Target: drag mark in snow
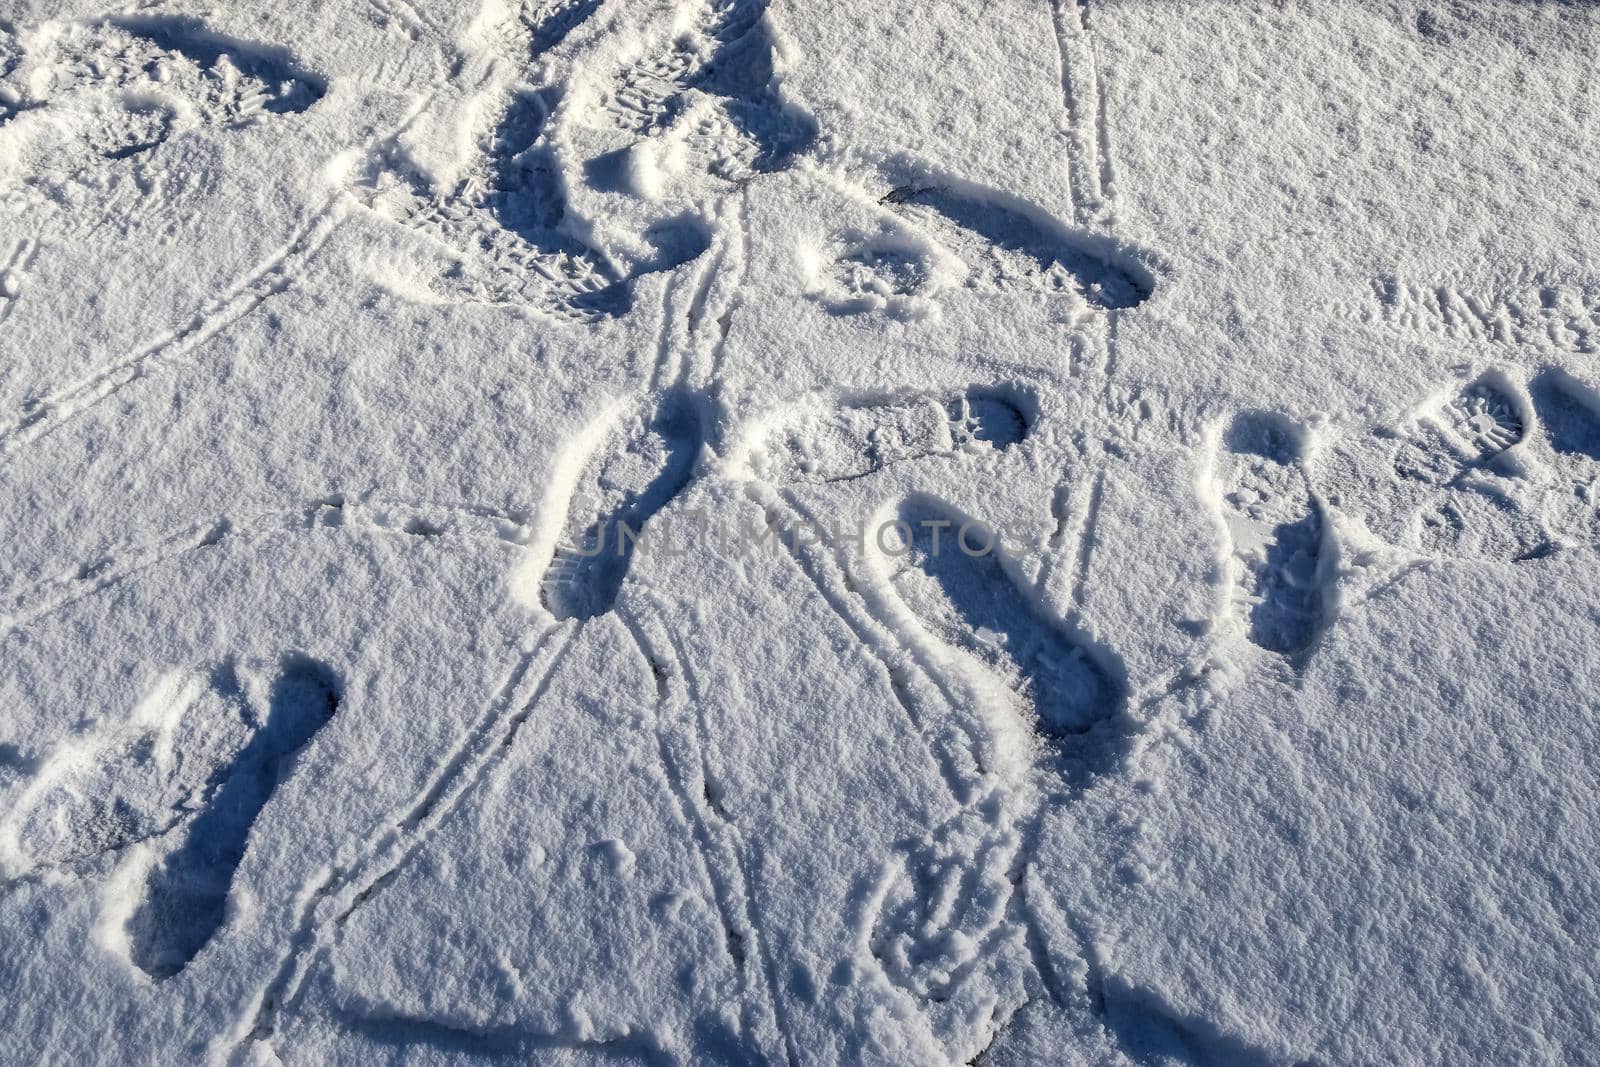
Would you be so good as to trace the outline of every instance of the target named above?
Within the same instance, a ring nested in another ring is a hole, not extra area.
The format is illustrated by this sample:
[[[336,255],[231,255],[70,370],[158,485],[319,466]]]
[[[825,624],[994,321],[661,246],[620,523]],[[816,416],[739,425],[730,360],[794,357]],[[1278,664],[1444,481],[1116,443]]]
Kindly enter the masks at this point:
[[[1062,91],[1068,118],[1068,178],[1075,216],[1080,225],[1090,225],[1105,212],[1113,193],[1113,186],[1105,96],[1100,75],[1097,51],[1089,23],[1089,0],[1052,0],[1054,32],[1059,59]]]
[[[1084,591],[1098,539],[1097,528],[1105,490],[1106,473],[1098,471],[1086,492],[1081,492],[1070,476],[1058,484],[1051,502],[1051,514],[1055,524],[1034,585],[1041,590],[1051,589],[1057,575],[1067,567],[1069,584],[1067,602],[1075,608],[1083,607]]]
[[[703,717],[704,702],[683,647],[666,626],[657,623],[648,628],[624,608],[617,612],[657,679],[658,697],[655,719],[659,766],[693,840],[725,932],[725,943],[743,987],[755,987],[768,1020],[784,1046],[789,1064],[799,1063],[778,998],[772,992],[777,986],[773,962],[761,936],[744,857],[744,845],[737,827],[716,799],[718,791],[709,762],[709,745]],[[672,738],[686,736],[689,731],[669,734],[668,719],[692,725],[699,766],[698,780]],[[659,649],[670,649],[671,664],[660,654]],[[752,973],[751,950],[760,962]]]
[[[707,389],[720,380],[732,318],[742,299],[740,294],[748,274],[748,209],[750,185],[741,186],[739,194],[719,197],[711,214],[718,230],[716,260],[708,266],[697,284],[686,318],[686,327],[681,342],[678,376],[679,386]]]
[[[1106,474],[1102,470],[1096,476],[1090,492],[1078,542],[1078,557],[1073,579],[1071,603],[1081,606],[1084,588],[1088,577],[1094,551],[1098,544],[1097,526],[1103,501]]]
[[[892,628],[879,621],[861,583],[852,576],[846,561],[826,544],[802,535],[801,530],[815,527],[814,518],[792,494],[781,493],[764,483],[752,481],[745,485],[746,496],[761,509],[772,537],[789,555],[832,612],[883,669],[894,701],[904,714],[910,730],[921,739],[930,760],[951,793],[960,802],[981,789],[982,764],[980,734],[965,721],[934,716],[924,709],[925,699],[912,692],[928,688],[917,681],[922,674],[952,710],[962,706],[938,676],[917,660],[914,652],[905,648]]]
[[[364,839],[351,861],[338,864],[306,893],[286,949],[272,975],[230,1033],[222,1036],[221,1059],[248,1062],[252,1044],[272,1041],[279,1013],[292,1008],[306,979],[319,957],[336,943],[353,913],[380,893],[431,839],[442,823],[509,753],[521,729],[536,709],[580,626],[572,623],[555,625],[542,632],[521,656],[471,728],[421,792]]]
[[[327,197],[292,234],[289,242],[263,264],[205,302],[186,323],[157,337],[115,364],[43,398],[36,398],[24,404],[22,419],[0,433],[0,461],[145,376],[155,367],[187,355],[264,304],[271,297],[285,292],[343,222],[347,205],[340,193]],[[424,95],[392,130],[371,144],[392,143],[415,122],[435,96],[436,92]]]
[[[1264,649],[1292,657],[1304,652],[1330,623],[1331,606],[1324,563],[1325,525],[1320,504],[1313,499],[1301,462],[1303,448],[1298,429],[1277,415],[1247,411],[1235,417],[1222,436],[1215,475],[1217,504],[1228,541],[1227,588],[1248,640]]]
[[[117,546],[67,572],[7,596],[5,611],[0,617],[0,637],[24,628],[81,600],[134,577],[151,568],[189,554],[224,544],[254,544],[271,537],[300,536],[315,530],[343,530],[352,535],[371,534],[417,538],[446,545],[464,540],[521,547],[528,538],[527,518],[486,507],[409,502],[369,494],[360,498],[336,492],[285,509],[246,515],[222,516],[193,524],[147,542]]]
[[[729,251],[729,238],[724,232],[711,242],[716,253],[685,284],[674,289],[688,289],[688,307],[681,315],[673,314],[669,300],[668,320],[664,321],[661,343],[662,358],[658,363],[651,388],[661,388],[669,385],[684,386],[696,377],[693,363],[700,331],[713,290],[722,276]]]
[[[302,267],[318,253],[344,218],[337,200],[329,200],[298,227],[288,243],[251,272],[201,306],[187,322],[153,340],[116,363],[44,397],[24,403],[22,418],[0,434],[0,459],[11,456],[22,447],[34,443],[132,383],[148,376],[155,367],[182,359],[265,303],[268,299],[289,290]]]

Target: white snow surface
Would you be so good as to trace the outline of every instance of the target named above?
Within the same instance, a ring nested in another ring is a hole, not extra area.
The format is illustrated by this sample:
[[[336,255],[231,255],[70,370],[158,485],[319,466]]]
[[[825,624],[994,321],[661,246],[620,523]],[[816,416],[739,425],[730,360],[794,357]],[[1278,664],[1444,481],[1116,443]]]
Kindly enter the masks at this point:
[[[1549,0],[946,0],[933,4],[779,0],[161,0],[113,10],[88,0],[0,0],[0,1063],[1434,1064],[1595,1062],[1600,1001],[1600,608],[1600,5]]]

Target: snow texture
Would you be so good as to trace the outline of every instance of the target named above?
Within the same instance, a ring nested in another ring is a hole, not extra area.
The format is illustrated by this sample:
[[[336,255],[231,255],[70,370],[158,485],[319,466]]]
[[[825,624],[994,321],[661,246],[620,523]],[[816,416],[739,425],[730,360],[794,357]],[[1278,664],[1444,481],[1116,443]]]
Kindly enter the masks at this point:
[[[1600,608],[1600,5],[1552,0],[979,0],[863,5],[820,0],[129,0],[0,0],[0,891],[0,1063],[1279,1064],[1595,1063],[1600,917]]]

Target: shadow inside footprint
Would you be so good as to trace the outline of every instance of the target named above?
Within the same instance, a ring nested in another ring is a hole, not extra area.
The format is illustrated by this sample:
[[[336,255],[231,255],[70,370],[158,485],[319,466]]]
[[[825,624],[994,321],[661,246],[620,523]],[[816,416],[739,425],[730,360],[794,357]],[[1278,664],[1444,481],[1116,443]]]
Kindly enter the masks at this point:
[[[997,392],[972,390],[966,396],[962,407],[953,412],[953,417],[959,418],[970,439],[1003,450],[1022,442],[1029,432],[1029,420],[1017,402]]]
[[[1048,736],[1080,734],[1117,714],[1126,702],[1120,664],[1105,664],[1105,653],[1093,653],[1059,624],[1040,615],[1030,595],[1018,588],[994,552],[991,529],[965,518],[932,497],[914,496],[903,504],[897,514],[902,535],[909,533],[905,565],[894,581],[900,598],[937,638],[977,659],[1033,709],[1038,730]]]
[[[1262,649],[1289,655],[1307,648],[1325,625],[1326,597],[1319,574],[1323,542],[1323,518],[1312,497],[1301,465],[1300,446],[1289,424],[1277,415],[1249,411],[1236,417],[1224,437],[1224,515],[1238,569],[1237,582],[1246,602],[1247,638]]]
[[[762,17],[768,5],[765,0],[722,0],[712,6],[721,10],[708,35],[717,44],[714,56],[686,85],[724,99],[724,112],[730,124],[751,147],[748,169],[757,174],[784,169],[816,140],[818,130],[813,119],[785,106],[777,96],[774,57],[779,46]]]
[[[560,45],[571,32],[594,14],[600,8],[602,0],[556,0],[552,3],[524,4],[519,16],[529,31],[533,50],[538,55]]]
[[[209,802],[185,827],[180,843],[151,870],[143,899],[128,924],[133,962],[153,978],[164,979],[179,973],[205,946],[223,922],[233,878],[247,848],[251,829],[296,756],[337,712],[340,686],[329,668],[303,655],[286,656],[271,692],[265,720],[254,725],[254,733],[232,761],[218,769]]]
[[[649,522],[689,484],[704,440],[700,414],[687,396],[672,394],[649,416],[619,430],[607,448],[591,460],[569,508],[567,542],[559,546],[540,587],[544,606],[558,619],[589,619],[611,611],[629,571],[637,545]]]
[[[213,32],[197,19],[169,16],[127,16],[108,20],[108,24],[149,42],[163,51],[185,57],[206,72],[217,72],[225,81],[241,75],[260,83],[259,109],[276,115],[303,112],[323,97],[325,88],[322,82],[298,66],[288,51],[282,48],[242,41]]]
[[[1558,453],[1600,460],[1600,399],[1593,391],[1569,374],[1556,368],[1546,368],[1529,383],[1531,398],[1552,448]]]
[[[1009,288],[1022,278],[1034,289],[1048,291],[1068,290],[1077,292],[1093,307],[1112,310],[1136,307],[1153,296],[1154,282],[1143,268],[1117,261],[1086,238],[1075,241],[1071,235],[990,200],[963,195],[943,187],[910,185],[896,188],[881,201],[944,236],[978,276],[997,288]]]

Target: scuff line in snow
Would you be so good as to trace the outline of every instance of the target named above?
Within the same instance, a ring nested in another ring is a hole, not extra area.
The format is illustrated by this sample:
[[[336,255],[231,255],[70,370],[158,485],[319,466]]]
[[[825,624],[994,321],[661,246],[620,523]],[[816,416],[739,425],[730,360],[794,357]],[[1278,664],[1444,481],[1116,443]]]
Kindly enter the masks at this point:
[[[1119,352],[1118,345],[1120,316],[1113,310],[1106,317],[1103,336],[1098,328],[1094,331],[1097,340],[1103,340],[1104,348],[1104,373],[1108,395],[1116,375]]]
[[[799,535],[800,528],[812,520],[791,498],[762,483],[752,482],[746,485],[746,495],[762,509],[775,537],[840,621],[854,634],[863,648],[882,664],[895,697],[914,733],[922,738],[929,757],[958,803],[965,802],[980,791],[979,773],[972,769],[978,761],[969,753],[978,747],[978,739],[962,721],[952,724],[962,736],[958,744],[952,745],[949,738],[935,733],[929,717],[920,712],[907,687],[913,666],[922,671],[922,667],[876,619],[842,561]],[[950,696],[936,676],[929,674],[928,679],[946,698]]]
[[[8,596],[11,612],[0,617],[0,638],[146,570],[195,551],[237,541],[255,543],[282,535],[299,535],[317,529],[341,529],[353,534],[377,534],[524,545],[527,535],[526,518],[484,506],[408,502],[371,495],[352,497],[336,492],[285,509],[264,511],[244,516],[222,516],[189,525],[148,542],[120,546],[65,573]]]
[[[351,915],[390,884],[406,863],[426,845],[440,825],[509,752],[520,730],[540,702],[555,671],[582,626],[575,623],[549,626],[537,636],[531,649],[523,653],[464,739],[418,796],[383,829],[365,836],[375,844],[362,848],[354,859],[331,870],[306,894],[287,948],[272,976],[230,1031],[213,1048],[213,1059],[220,1062],[247,1062],[252,1044],[271,1041],[279,1012],[292,1008],[318,958],[337,941]]]
[[[748,251],[750,244],[749,219],[750,186],[744,186],[738,203],[732,209],[736,214],[738,225],[730,234],[735,239],[729,254],[737,264],[737,276],[728,299],[720,315],[716,319],[718,331],[711,350],[709,370],[705,384],[708,388],[721,380],[726,357],[727,343],[734,315],[740,305],[739,292],[745,288],[749,276],[750,262]]]
[[[687,299],[687,307],[679,311],[672,310],[670,296],[668,303],[669,312],[664,316],[661,348],[663,353],[651,388],[662,388],[669,380],[672,386],[680,386],[690,380],[693,338],[726,252],[726,238],[720,233],[712,240],[717,254],[703,258],[708,261],[678,284],[676,276],[668,293],[676,292]]]
[[[705,390],[716,383],[734,307],[747,270],[746,254],[747,241],[745,207],[748,201],[748,185],[738,195],[727,195],[721,198],[715,209],[722,251],[708,276],[707,284],[699,294],[696,306],[690,320],[682,382]]]
[[[664,297],[656,363],[650,381],[650,389],[678,388],[701,392],[717,380],[729,323],[747,267],[744,256],[747,240],[745,210],[749,186],[743,186],[741,195],[726,194],[719,197],[706,211],[714,226],[710,255],[700,257],[707,262],[691,274],[676,274],[669,280]],[[687,292],[687,307],[680,311],[675,306],[683,301]],[[707,330],[708,321],[718,328],[714,336]]]
[[[1107,96],[1100,60],[1098,41],[1091,24],[1090,13],[1090,0],[1078,0],[1082,23],[1089,42],[1089,57],[1094,80],[1095,112],[1101,196],[1108,205],[1115,200],[1115,185],[1110,136]]]
[[[1052,498],[1051,513],[1055,523],[1035,584],[1041,590],[1050,590],[1058,575],[1070,563],[1067,602],[1078,608],[1082,608],[1082,589],[1092,547],[1085,543],[1086,537],[1093,536],[1093,525],[1097,518],[1103,492],[1104,471],[1098,471],[1090,483],[1088,492],[1075,492],[1075,482],[1070,476],[1058,483]],[[1080,454],[1084,450],[1083,441],[1073,441]]]
[[[1088,24],[1088,0],[1052,0],[1054,31],[1059,58],[1061,83],[1068,124],[1067,168],[1072,202],[1078,224],[1086,226],[1096,221],[1104,211],[1111,194],[1111,176],[1105,127],[1105,107],[1098,73],[1096,52]]]
[[[1080,607],[1083,601],[1084,589],[1092,562],[1093,553],[1097,545],[1097,525],[1103,501],[1106,473],[1102,470],[1097,472],[1090,492],[1078,540],[1077,559],[1069,602]]]
[[[186,324],[164,334],[113,365],[41,399],[25,403],[23,417],[0,436],[0,459],[12,455],[20,448],[37,441],[130,384],[148,375],[154,366],[183,358],[275,296],[286,291],[305,264],[320,250],[344,218],[338,198],[329,198],[297,229],[289,242],[260,266],[219,295],[205,303]]]
[[[617,613],[656,674],[659,700],[655,719],[661,769],[692,833],[726,933],[729,952],[743,985],[754,985],[769,1023],[782,1041],[789,1064],[799,1062],[776,990],[775,964],[762,939],[746,866],[742,836],[724,809],[713,801],[713,788],[708,772],[707,745],[703,716],[704,702],[684,648],[662,621],[659,642],[651,639],[642,624],[623,608]],[[699,797],[674,756],[662,724],[664,715],[694,723],[701,770]],[[760,961],[752,983],[747,961],[752,948]],[[657,648],[668,649],[673,663],[669,668]],[[695,719],[684,715],[689,708],[695,709]],[[662,614],[659,603],[655,605],[656,614]]]
[[[711,851],[718,846],[710,838],[708,821],[694,797],[664,724],[666,715],[676,708],[676,699],[680,686],[674,686],[669,667],[657,652],[655,643],[644,631],[643,625],[626,607],[618,606],[616,614],[651,671],[656,686],[656,697],[652,717],[657,743],[657,766],[663,783],[674,799],[682,829],[691,835],[707,889],[716,907],[724,933],[724,944],[742,985],[746,984],[747,945],[754,930],[735,918],[733,907],[728,900],[731,890],[727,870],[714,862]],[[710,791],[702,769],[700,799],[708,797]]]
[[[697,280],[693,297],[687,315],[687,326],[688,336],[692,338],[698,334],[704,319],[711,291],[723,269],[729,253],[729,242],[725,238],[716,242],[719,246],[717,254],[702,272]],[[684,380],[689,372],[686,368],[680,375],[680,381]]]

